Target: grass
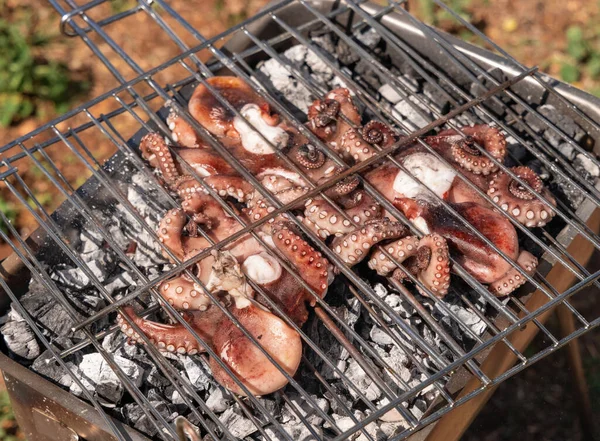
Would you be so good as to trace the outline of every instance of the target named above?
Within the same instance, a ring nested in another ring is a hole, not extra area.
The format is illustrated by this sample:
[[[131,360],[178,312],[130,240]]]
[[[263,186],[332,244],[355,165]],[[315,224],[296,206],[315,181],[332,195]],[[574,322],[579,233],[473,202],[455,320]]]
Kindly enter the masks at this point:
[[[44,119],[49,111],[58,114],[66,112],[70,107],[72,100],[88,90],[90,86],[88,81],[74,80],[66,65],[60,62],[45,58],[44,51],[58,38],[58,34],[51,34],[46,31],[38,30],[38,26],[27,26],[33,18],[33,12],[28,11],[15,18],[8,14],[3,14],[0,19],[0,126],[5,127],[18,123],[32,116]]]
[[[0,440],[5,441],[21,441],[26,439],[18,430],[18,427],[13,413],[8,394],[5,390],[0,392]]]

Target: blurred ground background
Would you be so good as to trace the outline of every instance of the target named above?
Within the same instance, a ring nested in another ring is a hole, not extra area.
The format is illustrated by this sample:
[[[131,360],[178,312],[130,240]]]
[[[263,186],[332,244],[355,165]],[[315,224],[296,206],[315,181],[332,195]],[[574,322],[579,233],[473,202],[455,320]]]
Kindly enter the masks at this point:
[[[0,0],[0,145],[29,132],[48,120],[73,107],[114,87],[116,83],[111,74],[91,56],[89,49],[78,39],[68,39],[59,33],[57,13],[45,2],[38,0]],[[548,73],[600,97],[600,2],[595,0],[451,0],[446,3],[524,64],[537,66]],[[559,351],[503,384],[464,437],[470,441],[530,440],[549,441],[582,440],[565,353]],[[258,11],[268,0],[173,0],[169,3],[208,38]],[[136,32],[141,42],[128,38],[127,23],[111,24],[111,33],[127,52],[139,55],[137,60],[144,70],[156,65],[158,59],[169,59],[175,49],[165,36],[152,32],[150,18],[143,14],[136,14]],[[600,347],[597,331],[580,338],[594,409],[600,420]],[[427,22],[466,39],[472,38],[430,0],[409,0],[410,11]],[[34,221],[5,188],[0,188],[0,209],[25,237],[36,227]],[[43,178],[39,169],[20,169],[20,173],[47,210],[52,211],[63,200]],[[3,391],[0,395],[0,440],[23,439],[15,425],[6,395]],[[71,152],[59,151],[49,153],[75,187],[88,177],[79,167],[69,166],[77,161]],[[587,296],[580,296],[577,309],[584,309],[594,317],[600,316],[599,292],[590,290]],[[135,4],[135,0],[112,0],[98,13],[107,14],[124,10]],[[110,156],[113,150],[100,144],[94,154],[101,158]],[[0,259],[6,256],[8,247],[0,243]],[[553,318],[547,326],[558,335],[557,326]],[[174,76],[160,79],[173,82],[181,77]],[[118,56],[110,58],[121,68]]]

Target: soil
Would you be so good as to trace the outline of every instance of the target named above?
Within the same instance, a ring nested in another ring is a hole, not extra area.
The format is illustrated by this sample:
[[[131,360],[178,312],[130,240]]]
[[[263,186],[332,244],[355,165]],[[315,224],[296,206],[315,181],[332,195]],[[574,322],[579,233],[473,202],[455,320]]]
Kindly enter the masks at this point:
[[[586,0],[453,0],[448,2],[503,48],[524,64],[535,65],[552,76],[560,77],[562,65],[568,60],[566,32],[569,27],[579,25],[597,41],[600,34],[600,2]],[[490,402],[465,435],[464,440],[498,441],[511,439],[534,440],[582,440],[568,366],[562,349],[501,385]],[[114,41],[129,54],[135,54],[135,61],[142,70],[150,69],[181,52],[149,15],[142,12],[105,27]],[[206,37],[213,37],[242,19],[253,14],[266,4],[268,0],[169,0],[169,4]],[[73,72],[83,73],[92,80],[92,86],[87,95],[75,97],[72,107],[112,89],[119,84],[112,74],[94,57],[81,39],[60,37],[44,56],[65,62]],[[17,163],[20,175],[50,213],[65,199],[42,174],[25,161]],[[580,339],[596,412],[600,418],[600,345],[597,341],[598,332],[590,332]],[[0,3],[3,18],[22,8],[27,8],[38,16],[37,24],[52,34],[58,29],[58,16],[48,3],[35,0],[5,0]],[[75,188],[91,174],[82,167],[73,152],[63,146],[47,150],[48,154]],[[16,211],[14,225],[24,238],[37,227],[35,220],[21,205],[4,185],[0,190],[0,200]],[[446,30],[467,37],[461,30],[436,10],[428,14],[425,5],[431,4],[431,0],[410,0],[409,5],[412,12]],[[25,135],[54,116],[50,111],[44,119],[29,119],[15,126],[0,130],[0,144]],[[135,77],[136,73],[92,31],[89,36],[127,80]],[[92,152],[100,162],[114,153],[116,147],[96,132],[96,138],[83,140],[89,145],[93,144]],[[575,305],[591,317],[600,317],[600,302],[597,290],[592,289]],[[109,16],[117,6],[125,9],[136,2],[128,0],[115,0],[94,9],[90,14],[96,18]],[[130,117],[116,120],[114,125],[126,137],[139,129],[139,123]],[[156,78],[159,83],[175,82],[187,73],[180,65],[162,73]],[[581,75],[574,85],[590,91],[600,90],[599,81],[586,74],[583,66]],[[97,116],[108,113],[119,104],[108,98],[90,110]],[[199,43],[194,36],[173,23],[169,23],[186,44],[192,46]],[[57,127],[62,131],[88,121],[83,114]],[[26,142],[28,147],[50,138],[54,134],[50,130]],[[0,244],[0,260],[11,251],[7,245]],[[201,60],[209,59],[210,53],[200,53]],[[556,323],[548,326],[557,333]],[[10,156],[13,152],[4,153],[4,157]],[[130,36],[135,28],[135,39]],[[132,98],[122,95],[128,102]]]

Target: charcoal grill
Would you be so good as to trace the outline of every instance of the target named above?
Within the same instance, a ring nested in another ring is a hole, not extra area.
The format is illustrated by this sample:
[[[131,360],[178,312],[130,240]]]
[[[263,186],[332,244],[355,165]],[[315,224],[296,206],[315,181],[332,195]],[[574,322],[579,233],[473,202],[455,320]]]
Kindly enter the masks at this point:
[[[600,325],[600,317],[584,317],[568,300],[590,284],[597,289],[600,272],[589,273],[585,266],[593,251],[600,245],[597,207],[600,203],[598,188],[583,176],[549,139],[549,134],[592,167],[599,167],[593,142],[600,139],[600,100],[522,65],[441,2],[435,1],[493,52],[464,42],[415,20],[401,2],[389,1],[386,7],[359,1],[324,1],[288,0],[271,4],[255,16],[212,38],[206,38],[163,0],[139,0],[132,9],[105,16],[106,0],[96,0],[79,6],[70,0],[49,0],[62,17],[61,29],[65,35],[81,37],[120,84],[115,88],[3,147],[2,184],[36,219],[40,228],[23,241],[4,214],[0,214],[6,228],[0,235],[15,252],[2,263],[2,312],[12,304],[45,347],[83,392],[87,404],[2,353],[0,362],[19,423],[30,440],[85,439],[148,439],[144,435],[109,415],[106,403],[87,389],[67,361],[89,345],[102,355],[155,430],[157,439],[177,439],[176,428],[152,404],[98,340],[114,331],[105,317],[147,292],[174,318],[185,324],[173,308],[161,299],[153,287],[183,269],[183,264],[149,278],[119,246],[99,215],[120,204],[147,234],[156,239],[153,229],[128,201],[123,189],[133,171],[144,176],[160,197],[177,206],[139,156],[138,142],[149,129],[169,133],[165,122],[167,101],[277,208],[273,214],[210,248],[219,248],[291,207],[281,205],[184,110],[194,86],[213,74],[232,73],[247,80],[282,115],[300,125],[297,111],[280,102],[271,85],[253,81],[259,61],[275,58],[316,98],[324,94],[323,86],[280,55],[294,44],[306,46],[348,86],[370,113],[393,123],[408,136],[405,140],[319,186],[314,186],[304,199],[316,195],[352,173],[359,172],[430,131],[443,127],[455,128],[463,115],[498,125],[578,197],[577,208],[561,200],[557,210],[561,229],[544,228],[537,234],[513,222],[522,235],[543,253],[538,271],[516,295],[500,302],[456,264],[454,279],[462,277],[467,287],[482,296],[489,306],[484,314],[460,291],[455,293],[487,327],[484,335],[477,335],[442,301],[430,294],[428,301],[446,313],[474,342],[465,349],[411,292],[399,284],[395,288],[440,337],[447,349],[443,354],[384,302],[369,284],[339,261],[315,234],[298,222],[298,226],[338,268],[348,281],[348,295],[356,299],[375,323],[381,324],[396,346],[406,350],[404,335],[428,357],[428,364],[405,350],[420,375],[417,384],[406,384],[359,333],[341,319],[326,300],[318,302],[315,313],[386,397],[376,404],[355,390],[365,412],[359,418],[337,395],[332,383],[304,360],[315,382],[330,393],[349,425],[342,425],[319,407],[312,396],[292,377],[288,387],[277,394],[305,425],[309,438],[341,440],[359,435],[373,441],[372,423],[393,410],[400,421],[389,439],[458,439],[496,385]],[[385,105],[374,91],[308,37],[316,30],[327,30],[370,63],[394,91],[427,122],[416,128]],[[111,24],[141,16],[150,17],[158,31],[172,40],[181,53],[146,70],[111,39]],[[138,285],[119,300],[112,296],[73,247],[83,226],[92,228],[138,278]],[[85,338],[67,349],[44,336],[42,326],[19,301],[32,277],[63,307]],[[154,346],[145,346],[155,364],[177,390],[207,439],[236,439],[195,390]],[[69,262],[82,270],[108,306],[86,317],[76,310],[49,275],[48,267]],[[433,98],[415,92],[414,86],[382,64],[375,54],[357,42],[356,34],[370,28],[380,35],[394,66],[401,64],[448,101],[448,108],[440,109]],[[261,400],[251,396],[247,399],[233,398],[243,415],[257,427],[253,437],[294,440]],[[66,200],[53,214],[47,213],[37,193],[18,171],[22,162],[38,168],[41,180],[59,189]],[[68,150],[91,177],[79,188],[51,152]],[[289,397],[289,390],[298,394],[328,428],[325,436],[313,426]],[[427,388],[438,396],[418,419],[405,405]],[[306,346],[340,376],[349,390],[354,387],[308,334],[298,327]],[[571,328],[565,336],[556,337],[544,325],[545,318],[556,308]],[[569,132],[561,122],[541,110],[542,105],[555,106],[555,115],[570,118],[586,133],[582,136]],[[100,138],[117,151],[104,165],[97,159],[94,148]],[[538,352],[526,356],[523,351],[537,332],[542,332],[549,344]],[[408,223],[405,217],[384,200],[365,182],[365,188],[402,222]],[[119,122],[133,119],[143,128],[135,134],[121,132]],[[177,73],[179,81],[162,82],[165,74]],[[340,165],[344,165],[334,152],[321,145]],[[402,387],[388,387],[389,378],[394,378]],[[199,261],[210,249],[194,258]],[[228,206],[207,188],[229,210]]]

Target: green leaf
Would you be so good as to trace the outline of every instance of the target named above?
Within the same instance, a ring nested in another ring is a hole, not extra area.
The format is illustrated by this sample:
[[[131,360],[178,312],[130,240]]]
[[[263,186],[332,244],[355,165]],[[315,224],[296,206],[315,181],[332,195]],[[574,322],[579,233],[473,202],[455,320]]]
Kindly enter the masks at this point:
[[[587,56],[588,52],[588,46],[583,34],[583,30],[578,26],[572,26],[567,29],[566,33],[567,43],[567,53],[576,60],[579,61],[583,59]]]
[[[560,71],[561,77],[564,81],[571,83],[578,81],[580,77],[580,72],[578,67],[574,65],[565,63],[561,67]]]
[[[599,79],[600,77],[600,53],[594,53],[591,57],[587,63],[587,71],[589,75],[592,79]]]
[[[22,100],[22,96],[18,94],[8,94],[0,97],[0,125],[6,127],[12,122],[14,117],[18,114]]]

